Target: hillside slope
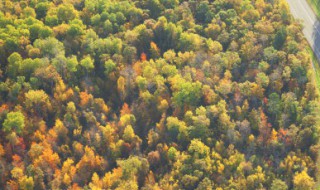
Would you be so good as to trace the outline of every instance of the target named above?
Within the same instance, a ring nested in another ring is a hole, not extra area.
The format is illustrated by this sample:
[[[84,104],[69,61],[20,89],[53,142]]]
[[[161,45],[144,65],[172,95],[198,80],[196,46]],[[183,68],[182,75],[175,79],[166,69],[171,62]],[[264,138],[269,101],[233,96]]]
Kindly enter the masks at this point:
[[[153,0],[130,1],[106,0],[46,0],[14,1],[7,0],[0,7],[0,79],[0,189],[162,189],[166,190],[175,189],[312,189],[315,183],[317,168],[315,163],[319,150],[318,139],[319,113],[318,96],[314,81],[307,44],[301,31],[301,26],[292,19],[287,2],[283,0],[266,1],[262,0],[217,0],[213,1]]]

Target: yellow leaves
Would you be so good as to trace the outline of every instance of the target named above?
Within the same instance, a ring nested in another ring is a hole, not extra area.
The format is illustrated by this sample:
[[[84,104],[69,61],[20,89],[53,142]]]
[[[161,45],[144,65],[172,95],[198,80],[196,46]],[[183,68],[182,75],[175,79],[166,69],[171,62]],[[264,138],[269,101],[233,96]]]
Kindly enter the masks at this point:
[[[254,142],[255,138],[253,134],[250,134],[248,138],[249,143],[250,143]]]
[[[101,190],[102,188],[102,182],[101,182],[99,177],[97,173],[95,172],[92,177],[92,181],[89,185],[89,187],[93,190]]]
[[[73,165],[74,163],[75,162],[71,159],[69,158],[65,161],[64,162],[62,168],[62,173],[68,173]]]
[[[158,106],[158,110],[162,112],[165,112],[169,107],[169,105],[166,99],[162,99],[164,100],[161,100],[159,105]]]
[[[127,142],[131,142],[135,136],[135,134],[133,129],[131,125],[127,125],[124,131],[123,135],[123,139]]]
[[[270,140],[271,141],[277,141],[277,134],[278,134],[276,130],[274,129],[272,129]]]
[[[256,171],[255,173],[248,176],[247,179],[247,183],[249,188],[251,189],[255,189],[259,187],[259,184],[261,184],[265,182],[265,174],[263,172],[261,167],[259,166],[257,166]]]
[[[155,50],[158,51],[159,51],[159,48],[158,48],[156,43],[152,41],[150,44],[150,47]]]
[[[21,178],[24,174],[23,175],[24,171],[20,168],[18,167],[14,167],[11,171],[11,176],[16,179],[17,179]]]
[[[119,93],[124,95],[125,91],[125,78],[121,76],[120,76],[117,81],[117,88]]]
[[[72,97],[73,97],[74,93],[72,89],[70,88],[67,89],[62,79],[59,79],[57,84],[55,88],[54,97],[56,99],[63,102]]]
[[[269,21],[265,21],[261,20],[263,21],[259,21],[255,24],[254,28],[260,32],[264,34],[270,34],[274,33],[274,29],[271,22]]]
[[[68,133],[68,129],[64,126],[63,122],[59,119],[56,119],[55,125],[53,129],[55,130],[58,136],[64,136]]]
[[[67,186],[69,186],[71,183],[71,178],[70,177],[66,172],[63,177],[63,183]]]
[[[43,141],[45,138],[45,136],[41,131],[37,130],[33,135],[33,139],[36,141]]]
[[[132,125],[134,124],[136,120],[134,116],[135,115],[130,114],[126,114],[120,117],[120,123],[118,123],[122,126]]]
[[[220,42],[216,41],[212,41],[210,38],[207,42],[207,44],[208,48],[211,53],[216,54],[222,51],[223,49],[223,48]]]
[[[104,159],[100,156],[96,155],[95,153],[90,147],[86,146],[85,149],[85,153],[82,157],[80,161],[77,163],[76,167],[78,170],[81,169],[88,167],[94,170],[95,170],[101,167],[104,162]]]
[[[154,58],[158,58],[160,56],[160,52],[161,53],[159,48],[158,48],[156,43],[152,41],[150,44],[150,51],[153,59]]]
[[[115,133],[114,135],[115,129],[111,127],[113,126],[108,125],[106,126],[101,128],[102,132],[102,134],[104,138],[106,141],[107,145],[109,145],[114,141]]]
[[[226,124],[230,123],[230,116],[226,113],[222,113],[221,115],[220,113],[219,120],[222,124]]]
[[[289,12],[290,12],[288,3],[284,0],[280,0],[279,3],[279,9],[288,13]]]
[[[119,167],[114,169],[112,170],[114,171],[106,173],[102,180],[102,184],[104,188],[109,189],[112,185],[120,180],[122,176],[122,169]]]
[[[315,183],[314,179],[310,177],[306,171],[306,170],[303,171],[299,173],[296,173],[293,180],[294,185],[294,189],[297,190],[302,190],[313,189],[315,184]]]
[[[53,152],[52,149],[48,148],[43,151],[42,155],[35,159],[34,164],[36,166],[49,167],[53,169],[57,169],[58,164],[60,163],[60,159],[58,154]]]
[[[33,190],[34,188],[34,182],[32,177],[23,176],[23,177],[19,179],[19,185],[21,190]]]
[[[51,104],[49,98],[49,96],[42,90],[31,90],[24,94],[26,98],[25,103],[28,109],[32,110],[33,108],[39,115],[40,111],[49,110],[51,109]]]
[[[221,161],[216,162],[218,163],[217,170],[219,174],[223,174],[223,172],[225,168],[225,166],[221,163],[219,162]]]
[[[266,4],[264,0],[256,0],[255,3],[255,5],[260,14],[263,14],[263,12],[266,6]]]

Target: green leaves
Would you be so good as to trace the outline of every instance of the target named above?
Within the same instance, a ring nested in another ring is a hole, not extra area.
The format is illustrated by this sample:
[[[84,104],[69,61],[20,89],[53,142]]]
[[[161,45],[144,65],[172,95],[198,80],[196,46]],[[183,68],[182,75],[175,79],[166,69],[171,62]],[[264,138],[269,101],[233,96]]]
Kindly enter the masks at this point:
[[[14,132],[18,134],[21,134],[25,125],[25,118],[23,114],[19,111],[15,112],[9,112],[6,117],[6,118],[3,123],[3,131],[7,133]]]
[[[175,90],[173,93],[173,95],[172,99],[174,104],[181,107],[185,105],[188,105],[195,106],[199,103],[202,96],[202,84],[199,82],[179,82],[178,84],[174,86]]]

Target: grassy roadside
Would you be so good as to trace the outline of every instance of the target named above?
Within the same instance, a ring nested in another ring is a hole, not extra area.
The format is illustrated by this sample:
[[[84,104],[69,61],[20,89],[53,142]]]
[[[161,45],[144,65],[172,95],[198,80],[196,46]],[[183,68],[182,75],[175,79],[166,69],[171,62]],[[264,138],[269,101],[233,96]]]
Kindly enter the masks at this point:
[[[314,66],[316,85],[319,91],[320,91],[320,66],[318,61],[314,53],[311,48],[308,48],[308,50],[311,56],[312,62],[315,64],[313,64]]]
[[[317,58],[311,48],[310,46],[308,49],[308,53],[309,52],[311,57],[311,61],[313,62],[314,67],[313,72],[314,70],[314,78],[316,85],[318,93],[320,92],[320,67],[319,62]],[[317,168],[316,181],[315,188],[316,190],[320,190],[320,152],[318,152],[318,157],[316,162]],[[320,143],[319,141],[318,143]]]
[[[320,17],[320,0],[307,0],[313,10],[317,16],[319,19]]]

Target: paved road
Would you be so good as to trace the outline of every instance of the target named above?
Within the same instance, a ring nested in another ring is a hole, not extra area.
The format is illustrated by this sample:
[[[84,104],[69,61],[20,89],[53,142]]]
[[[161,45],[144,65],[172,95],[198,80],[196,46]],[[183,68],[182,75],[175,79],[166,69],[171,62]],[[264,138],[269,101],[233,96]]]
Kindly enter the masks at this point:
[[[292,15],[297,19],[301,19],[303,22],[304,27],[303,32],[306,38],[316,55],[319,61],[320,59],[320,22],[318,21],[316,16],[313,11],[310,7],[306,0],[287,0],[288,4],[289,4]]]

